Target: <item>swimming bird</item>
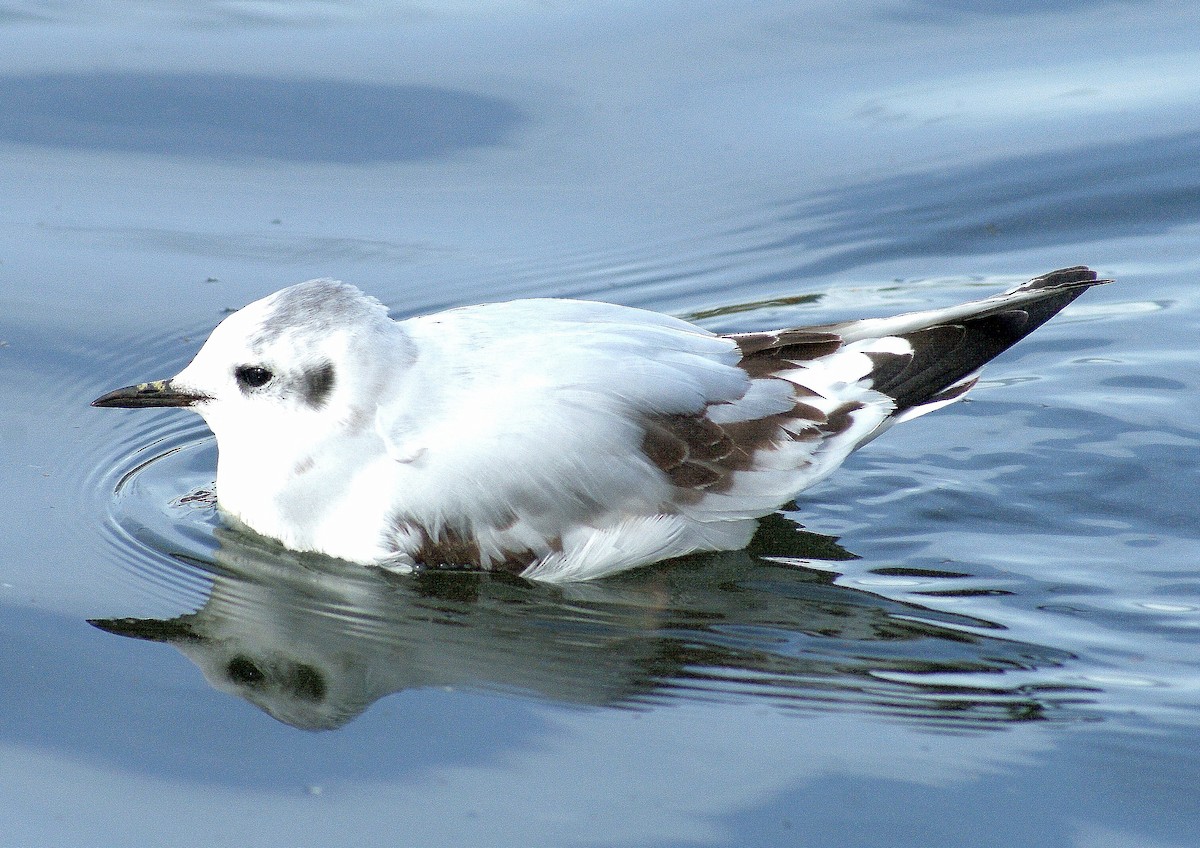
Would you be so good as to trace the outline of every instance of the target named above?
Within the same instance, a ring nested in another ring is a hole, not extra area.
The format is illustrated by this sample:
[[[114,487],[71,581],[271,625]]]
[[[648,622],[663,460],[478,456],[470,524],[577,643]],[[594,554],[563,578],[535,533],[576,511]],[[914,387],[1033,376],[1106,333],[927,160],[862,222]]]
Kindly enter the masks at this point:
[[[1088,288],[1107,281],[1083,266],[1051,272],[993,297],[946,308],[818,326],[718,335],[675,317],[613,304],[559,299],[531,299],[464,307],[396,321],[383,304],[350,285],[326,279],[298,283],[250,304],[220,322],[189,365],[173,378],[117,389],[94,400],[95,407],[184,407],[201,414],[218,441],[216,496],[223,515],[290,548],[400,570],[443,564],[508,570],[530,578],[562,581],[588,579],[695,552],[739,549],[748,544],[759,520],[833,472],[851,452],[893,426],[958,400],[973,386],[983,365],[1044,323]]]

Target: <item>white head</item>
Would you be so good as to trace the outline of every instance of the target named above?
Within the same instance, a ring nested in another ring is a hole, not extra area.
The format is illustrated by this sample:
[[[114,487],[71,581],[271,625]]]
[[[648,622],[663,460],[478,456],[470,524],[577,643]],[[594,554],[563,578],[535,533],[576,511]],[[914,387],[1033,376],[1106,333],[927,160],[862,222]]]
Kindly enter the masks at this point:
[[[385,306],[352,286],[332,280],[313,280],[286,288],[247,306],[220,322],[191,363],[172,379],[120,389],[98,398],[92,405],[122,407],[187,406],[203,416],[217,437],[223,460],[228,453],[259,467],[272,456],[282,459],[316,451],[322,442],[372,421],[378,386],[412,361],[412,348],[400,326],[388,318]]]

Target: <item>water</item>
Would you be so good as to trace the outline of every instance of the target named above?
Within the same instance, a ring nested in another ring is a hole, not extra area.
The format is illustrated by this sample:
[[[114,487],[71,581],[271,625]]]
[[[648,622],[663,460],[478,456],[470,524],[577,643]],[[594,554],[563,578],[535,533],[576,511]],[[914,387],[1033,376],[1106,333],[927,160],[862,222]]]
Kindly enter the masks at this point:
[[[1196,10],[1169,3],[898,1],[848,4],[334,4],[8,3],[0,13],[0,174],[6,200],[0,242],[0,844],[423,845],[1193,846],[1200,831],[1197,522],[1196,256],[1200,254],[1200,79]],[[556,587],[466,572],[397,577],[285,552],[221,528],[211,501],[215,448],[199,420],[177,412],[110,413],[86,407],[102,390],[178,371],[223,313],[293,281],[326,274],[359,283],[402,316],[463,303],[530,295],[595,297],[691,316],[722,331],[811,323],[949,304],[1079,261],[1120,282],[1090,293],[991,367],[969,401],[889,432],[761,531],[750,550],[659,565],[588,585]]]

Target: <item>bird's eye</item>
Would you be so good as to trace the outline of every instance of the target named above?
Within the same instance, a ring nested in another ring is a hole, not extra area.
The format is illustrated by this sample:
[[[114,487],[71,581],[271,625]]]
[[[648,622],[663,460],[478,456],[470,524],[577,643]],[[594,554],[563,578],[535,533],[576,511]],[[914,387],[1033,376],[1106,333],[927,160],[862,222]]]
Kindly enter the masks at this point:
[[[257,388],[266,385],[273,377],[272,371],[260,366],[248,365],[243,365],[235,368],[234,375],[236,380],[241,389]]]
[[[226,672],[231,681],[248,686],[255,686],[260,684],[266,679],[266,675],[254,661],[243,655],[236,655],[227,663]]]

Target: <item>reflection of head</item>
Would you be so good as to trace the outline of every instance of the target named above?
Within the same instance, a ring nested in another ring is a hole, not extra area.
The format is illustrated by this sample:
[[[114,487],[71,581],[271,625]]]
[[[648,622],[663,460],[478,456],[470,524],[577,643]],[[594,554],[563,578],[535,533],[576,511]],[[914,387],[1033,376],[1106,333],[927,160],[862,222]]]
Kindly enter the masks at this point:
[[[290,552],[256,537],[218,529],[221,545],[216,564],[189,564],[211,573],[213,590],[201,610],[170,620],[110,619],[93,623],[111,633],[172,644],[201,669],[212,686],[247,700],[283,722],[305,729],[332,729],[349,722],[381,696],[421,686],[464,686],[530,693],[561,702],[598,705],[632,705],[695,693],[750,689],[793,703],[826,706],[834,700],[878,708],[884,696],[890,710],[940,716],[947,691],[943,674],[937,688],[883,681],[881,673],[974,672],[1057,663],[1053,652],[930,623],[949,617],[835,585],[826,574],[763,560],[750,551],[698,557],[578,586],[549,586],[502,575],[433,571],[407,576]],[[845,558],[851,556],[827,538],[770,525],[752,550],[802,557]],[[993,690],[973,708],[969,698],[955,697],[956,719],[980,722],[1038,717],[1042,704],[1020,693],[1008,703]]]
[[[532,628],[513,630],[521,614],[512,604],[544,593],[517,578],[465,573],[429,573],[404,578],[385,571],[287,551],[257,537],[226,530],[216,530],[221,543],[208,600],[200,610],[169,620],[110,619],[92,623],[115,634],[172,644],[197,665],[214,688],[242,697],[281,721],[304,729],[331,729],[350,721],[381,696],[406,689],[434,685],[474,685],[535,693],[566,702],[604,704],[625,699],[638,689],[643,646],[652,652],[656,644],[629,645],[621,663],[601,655],[609,644],[606,635],[560,642]],[[592,667],[582,674],[579,657],[596,654],[583,662]]]
[[[336,728],[353,719],[387,691],[373,692],[363,670],[353,657],[317,651],[312,643],[290,643],[268,633],[243,620],[239,630],[232,626],[234,619],[214,616],[212,600],[202,611],[167,621],[128,619],[112,619],[93,622],[103,630],[121,635],[172,644],[199,667],[212,687],[243,698],[283,722],[302,729],[319,730]]]

